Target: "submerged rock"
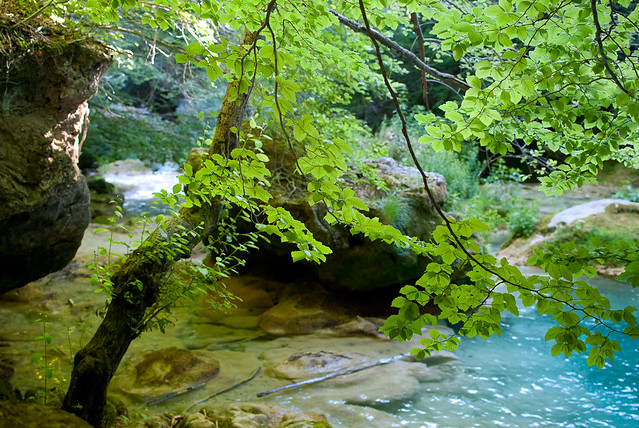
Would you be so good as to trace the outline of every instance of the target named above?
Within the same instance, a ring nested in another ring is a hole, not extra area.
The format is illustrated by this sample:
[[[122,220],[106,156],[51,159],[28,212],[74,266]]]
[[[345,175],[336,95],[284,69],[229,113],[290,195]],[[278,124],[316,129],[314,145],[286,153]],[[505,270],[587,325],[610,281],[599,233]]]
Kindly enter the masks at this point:
[[[346,353],[341,353],[320,350],[320,351],[294,353],[282,361],[274,361],[267,364],[266,374],[273,377],[298,381],[346,369],[353,368],[360,366],[370,361],[370,358],[362,354],[354,352]]]
[[[13,403],[6,401],[0,401],[0,419],[2,426],[10,427],[31,428],[39,428],[43,427],[52,428],[66,428],[70,427],[85,428],[91,428],[91,425],[87,422],[75,415],[51,406],[46,406],[34,403],[28,403],[24,402],[18,403]]]
[[[57,271],[70,262],[81,242],[84,231],[90,221],[89,194],[86,182],[77,165],[88,116],[88,99],[96,92],[98,81],[111,62],[106,47],[85,38],[70,37],[68,30],[45,23],[33,23],[42,26],[37,30],[29,23],[11,30],[7,38],[17,37],[22,40],[8,45],[14,49],[3,58],[6,72],[0,80],[0,293],[22,286],[51,272]]]
[[[149,352],[143,355],[140,362],[135,366],[135,376],[125,388],[128,394],[141,397],[148,401],[159,401],[164,397],[181,393],[201,385],[216,377],[220,371],[220,365],[218,361],[203,351],[193,351],[171,347]]]

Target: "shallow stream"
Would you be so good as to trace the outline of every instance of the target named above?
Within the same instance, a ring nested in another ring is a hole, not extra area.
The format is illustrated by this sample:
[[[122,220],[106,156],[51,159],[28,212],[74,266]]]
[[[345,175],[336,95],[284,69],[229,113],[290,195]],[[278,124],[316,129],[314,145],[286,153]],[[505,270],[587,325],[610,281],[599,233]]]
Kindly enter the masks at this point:
[[[502,426],[515,427],[553,426],[576,427],[639,427],[639,354],[636,342],[618,336],[623,351],[602,370],[587,367],[584,355],[570,358],[550,357],[551,344],[542,339],[552,320],[524,307],[519,317],[505,316],[502,338],[486,340],[465,339],[454,357],[444,354],[425,362],[398,361],[320,383],[256,398],[259,393],[291,382],[269,376],[269,368],[297,353],[306,352],[354,353],[373,361],[406,352],[411,346],[372,337],[339,337],[323,334],[274,338],[265,336],[257,327],[257,315],[245,314],[224,319],[212,316],[203,309],[184,308],[175,311],[177,323],[164,334],[158,332],[146,333],[134,342],[113,382],[111,394],[127,402],[133,418],[166,412],[178,414],[187,410],[194,411],[204,405],[212,406],[244,401],[278,404],[293,410],[313,410],[326,414],[334,426],[359,427],[472,427]],[[85,265],[99,240],[89,231],[72,269],[28,286],[16,294],[0,299],[0,358],[13,363],[16,371],[13,383],[23,391],[43,386],[41,359],[30,360],[43,352],[43,341],[33,339],[43,334],[42,312],[48,315],[46,329],[54,337],[47,350],[48,362],[55,375],[47,384],[63,388],[70,372],[71,356],[87,340],[99,321],[95,313],[104,306],[104,295],[94,293]],[[134,376],[134,366],[145,352],[169,347],[205,350],[221,362],[219,377],[191,391],[170,397],[162,396],[159,401],[125,391]],[[639,305],[639,293],[623,283],[596,277],[592,282],[609,297],[613,306]],[[135,201],[134,193],[128,193],[129,204]]]

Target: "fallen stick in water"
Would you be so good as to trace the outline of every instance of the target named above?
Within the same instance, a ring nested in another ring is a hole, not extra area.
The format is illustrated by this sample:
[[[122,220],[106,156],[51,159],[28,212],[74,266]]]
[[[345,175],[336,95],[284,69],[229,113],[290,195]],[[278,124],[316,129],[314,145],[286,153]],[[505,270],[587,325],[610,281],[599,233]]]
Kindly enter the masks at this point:
[[[205,402],[219,395],[223,394],[232,390],[244,384],[249,382],[255,378],[261,371],[261,367],[258,367],[257,369],[249,378],[245,379],[238,383],[228,388],[221,391],[215,393],[203,399],[196,401],[182,413],[186,413],[192,409],[196,406]]]
[[[282,386],[274,389],[263,392],[257,394],[257,397],[263,397],[271,394],[277,392],[320,382],[341,376],[350,374],[365,370],[377,366],[392,363],[403,359],[411,355],[409,352],[391,357],[382,359],[372,363],[351,369],[346,369],[331,373],[320,377],[312,378],[291,384]]]

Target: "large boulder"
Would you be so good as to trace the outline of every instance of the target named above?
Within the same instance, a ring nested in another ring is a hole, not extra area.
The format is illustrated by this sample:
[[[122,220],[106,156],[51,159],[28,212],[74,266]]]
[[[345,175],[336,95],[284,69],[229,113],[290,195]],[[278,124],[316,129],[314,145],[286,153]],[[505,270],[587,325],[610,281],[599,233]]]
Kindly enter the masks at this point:
[[[88,110],[87,100],[96,92],[99,79],[111,63],[107,48],[97,43],[50,24],[31,20],[27,24],[8,30],[14,22],[0,22],[0,40],[6,55],[0,55],[4,67],[0,87],[0,293],[16,288],[65,266],[74,256],[90,219],[88,187],[77,166],[83,135],[86,130]],[[0,20],[6,20],[8,15],[3,15]]]
[[[379,241],[373,241],[361,235],[353,235],[348,228],[338,224],[332,225],[325,221],[326,208],[322,203],[309,206],[307,196],[304,192],[291,193],[275,187],[273,205],[285,207],[297,219],[303,222],[316,238],[334,250],[323,264],[308,263],[307,267],[326,285],[358,291],[372,290],[406,282],[421,276],[429,260],[404,249]],[[368,169],[377,173],[376,182],[370,180],[348,179],[343,186],[353,188],[356,194],[369,208],[366,216],[379,218],[384,224],[391,224],[404,233],[428,241],[432,232],[441,222],[425,190],[421,176],[417,169],[400,165],[391,157],[368,161]],[[441,174],[427,173],[428,183],[438,204],[444,204],[447,196],[445,179]],[[263,250],[277,257],[290,259],[291,244],[280,244],[273,240],[273,244],[264,246]],[[260,253],[259,258],[274,264],[264,253]]]
[[[366,291],[404,283],[421,276],[430,260],[381,241],[373,241],[361,235],[352,235],[349,229],[339,224],[330,224],[324,219],[327,213],[325,205],[320,203],[310,206],[305,183],[297,177],[292,177],[291,172],[295,169],[296,161],[287,148],[281,146],[276,150],[264,145],[263,149],[270,159],[266,166],[281,178],[273,181],[271,205],[284,208],[305,225],[315,238],[330,247],[333,252],[323,264],[307,263],[306,270],[311,270],[325,285],[355,291]],[[400,165],[393,158],[385,157],[365,162],[365,173],[354,169],[347,174],[342,185],[351,189],[369,207],[366,216],[379,218],[384,224],[391,224],[404,233],[427,241],[434,230],[442,221],[426,192],[421,174],[416,168]],[[269,244],[260,243],[260,251],[255,255],[248,257],[249,266],[256,272],[277,273],[281,276],[297,276],[298,270],[290,266],[290,252],[296,248],[288,243],[281,244],[275,238]],[[446,180],[441,174],[427,172],[427,181],[436,203],[441,206],[447,199]],[[208,151],[204,148],[196,148],[190,152],[188,162],[195,170],[199,169]]]

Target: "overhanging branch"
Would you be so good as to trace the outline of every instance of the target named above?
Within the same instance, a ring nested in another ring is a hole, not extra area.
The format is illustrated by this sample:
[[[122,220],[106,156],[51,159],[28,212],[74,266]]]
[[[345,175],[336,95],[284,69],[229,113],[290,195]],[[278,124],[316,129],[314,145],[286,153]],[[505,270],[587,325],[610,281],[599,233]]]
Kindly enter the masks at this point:
[[[395,42],[375,30],[371,29],[370,33],[373,38],[381,44],[393,51],[399,53],[402,57],[422,71],[439,81],[447,85],[455,88],[464,92],[471,88],[467,83],[453,75],[441,72],[427,64],[412,52],[404,48]],[[369,35],[366,27],[353,20],[346,17],[333,10],[328,10],[337,17],[340,22],[355,32]]]

